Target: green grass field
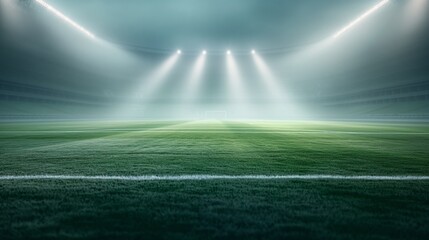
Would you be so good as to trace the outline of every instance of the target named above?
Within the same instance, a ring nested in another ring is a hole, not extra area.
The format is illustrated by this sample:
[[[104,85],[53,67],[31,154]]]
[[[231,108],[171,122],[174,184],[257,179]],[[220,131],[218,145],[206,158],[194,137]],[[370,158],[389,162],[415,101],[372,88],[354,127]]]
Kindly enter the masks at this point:
[[[0,239],[45,239],[56,238],[117,239],[178,238],[193,239],[254,238],[375,239],[427,239],[429,235],[429,180],[408,181],[328,180],[313,179],[285,180],[236,179],[164,181],[76,180],[53,179],[35,180],[13,180],[1,179],[0,184]],[[51,122],[0,123],[0,176],[45,175],[76,175],[93,176],[192,175],[196,174],[219,175],[298,175],[317,174],[354,176],[359,175],[392,176],[429,176],[429,127],[428,123],[300,122],[265,122],[261,121],[231,122],[210,121],[180,122],[157,121],[148,122]]]

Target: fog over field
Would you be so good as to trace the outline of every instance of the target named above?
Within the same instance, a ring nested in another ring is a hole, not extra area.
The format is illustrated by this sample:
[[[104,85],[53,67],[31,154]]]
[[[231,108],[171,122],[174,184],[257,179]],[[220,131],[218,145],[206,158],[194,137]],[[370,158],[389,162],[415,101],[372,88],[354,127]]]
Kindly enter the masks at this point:
[[[346,27],[381,1],[368,0],[290,1],[273,0],[268,2],[255,0],[221,1],[183,0],[179,4],[172,0],[150,1],[129,0],[126,5],[119,1],[80,1],[52,0],[46,2],[87,32],[78,29],[42,5],[40,1],[22,0],[0,0],[0,117],[4,119],[239,119],[427,119],[429,115],[429,39],[428,2],[424,0],[390,1],[351,27]],[[345,27],[346,31],[335,37]]]

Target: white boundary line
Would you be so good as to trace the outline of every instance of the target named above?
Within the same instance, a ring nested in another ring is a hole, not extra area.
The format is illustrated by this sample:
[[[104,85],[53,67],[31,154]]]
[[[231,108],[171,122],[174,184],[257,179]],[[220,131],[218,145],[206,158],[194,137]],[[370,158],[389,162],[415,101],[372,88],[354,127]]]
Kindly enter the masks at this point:
[[[429,176],[412,176],[406,175],[386,176],[364,175],[152,175],[130,176],[109,176],[99,175],[95,176],[75,175],[6,175],[4,176],[0,176],[0,180],[108,180],[131,181],[182,181],[189,180],[193,181],[198,180],[254,180],[252,179],[261,180],[358,180],[381,181],[416,181],[429,180]]]
[[[130,130],[132,131],[124,130],[109,130],[91,131],[93,130],[84,131],[80,130],[62,131],[46,130],[48,131],[40,130],[18,131],[8,130],[0,131],[4,133],[118,133],[133,134],[156,133],[206,133],[208,134],[213,133],[226,134],[224,133],[243,134],[345,134],[368,135],[429,135],[429,132],[368,132],[362,131],[364,132],[355,131],[357,132],[349,131],[326,131],[322,130],[304,131],[279,131],[271,130],[273,131],[262,130],[246,131],[234,130],[230,131],[226,130],[182,130],[177,130]]]

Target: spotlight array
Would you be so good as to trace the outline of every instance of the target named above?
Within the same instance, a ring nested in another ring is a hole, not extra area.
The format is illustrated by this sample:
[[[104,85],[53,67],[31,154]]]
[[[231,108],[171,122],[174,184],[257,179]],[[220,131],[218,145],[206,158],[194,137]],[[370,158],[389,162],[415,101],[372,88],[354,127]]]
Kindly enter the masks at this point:
[[[201,54],[203,55],[207,55],[208,54],[207,50],[202,50]],[[253,49],[249,52],[253,55],[257,54],[256,53],[256,50],[254,49]],[[231,50],[227,50],[226,53],[226,55],[231,55],[232,53],[232,51]],[[182,54],[182,52],[179,48],[177,51],[176,49],[176,54]]]

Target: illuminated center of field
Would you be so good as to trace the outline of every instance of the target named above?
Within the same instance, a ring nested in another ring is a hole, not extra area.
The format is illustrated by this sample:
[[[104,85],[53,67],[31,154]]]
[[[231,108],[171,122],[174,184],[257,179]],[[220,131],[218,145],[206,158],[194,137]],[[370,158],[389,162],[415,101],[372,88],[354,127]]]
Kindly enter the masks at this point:
[[[429,176],[421,176],[399,175],[388,176],[366,175],[152,175],[130,176],[105,176],[101,175],[95,176],[73,175],[9,175],[7,176],[0,176],[0,180],[57,180],[109,180],[132,181],[158,181],[163,180],[170,181],[193,180],[359,180],[382,181],[414,181],[429,180]]]

